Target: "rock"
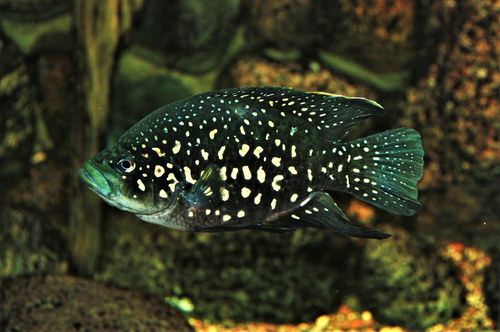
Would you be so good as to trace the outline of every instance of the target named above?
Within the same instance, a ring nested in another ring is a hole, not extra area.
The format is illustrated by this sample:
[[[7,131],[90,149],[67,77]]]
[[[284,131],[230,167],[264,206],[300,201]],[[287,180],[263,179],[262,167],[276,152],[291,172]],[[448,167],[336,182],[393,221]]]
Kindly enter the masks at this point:
[[[320,2],[322,16],[321,43],[327,53],[338,56],[353,62],[376,73],[395,73],[407,70],[417,48],[417,41],[415,28],[417,19],[416,4],[414,0],[399,0],[395,1],[383,0],[362,0],[354,2],[349,0],[341,0],[333,5],[330,0]]]
[[[67,271],[68,267],[68,263],[60,256],[64,255],[58,252],[63,246],[61,236],[53,232],[52,234],[44,230],[44,226],[41,219],[24,211],[20,211],[5,207],[0,207],[0,279],[15,277],[28,274],[55,273],[63,273]],[[48,234],[52,235],[50,247],[47,245],[46,241]]]
[[[241,58],[231,66],[228,71],[230,75],[225,79],[235,86],[264,86],[268,85],[277,86],[289,86],[298,89],[308,91],[321,91],[350,96],[362,96],[366,98],[377,100],[377,93],[371,88],[361,85],[354,85],[350,83],[346,79],[336,76],[316,62],[311,62],[308,68],[304,68],[301,64],[294,62],[283,64],[270,61],[257,57],[246,56]]]
[[[185,71],[193,73],[206,72],[215,67],[223,56],[235,35],[236,27],[236,19],[239,12],[239,0],[201,0],[173,1],[153,0],[146,3],[139,28],[134,36],[132,49],[137,53],[161,65],[167,65]]]
[[[307,0],[302,0],[298,1],[292,0],[266,1],[268,0],[253,0],[248,3],[248,7],[245,11],[249,14],[247,20],[250,33],[263,40],[264,45],[269,46],[265,51],[266,55],[277,61],[284,61],[288,59],[297,60],[303,51],[311,47],[317,40],[315,32],[316,24],[313,1]]]
[[[301,230],[286,234],[272,234],[264,232],[245,231],[216,234],[181,232],[146,223],[131,215],[109,208],[107,219],[101,269],[95,276],[96,280],[168,298],[188,299],[194,307],[192,317],[215,322],[230,320],[237,322],[258,321],[288,323],[314,320],[318,316],[332,311],[339,306],[346,288],[347,281],[351,276],[347,263],[357,252],[357,246],[346,237],[318,230]]]
[[[444,236],[463,243],[480,245],[490,243],[497,247],[499,227],[500,203],[499,187],[500,179],[500,73],[498,69],[498,55],[500,51],[500,13],[497,2],[479,1],[452,1],[448,2],[435,2],[429,11],[429,15],[435,18],[441,32],[435,37],[439,42],[433,51],[437,53],[431,65],[420,69],[422,77],[406,93],[406,103],[400,108],[407,116],[399,121],[399,125],[417,129],[422,135],[426,162],[423,179],[419,182],[423,209],[415,216],[420,231]]]
[[[362,306],[371,312],[376,320],[382,324],[397,325],[405,327],[411,330],[424,330],[433,325],[440,323],[446,324],[448,320],[458,317],[464,309],[464,291],[463,286],[458,277],[457,270],[451,262],[444,260],[438,256],[428,254],[438,251],[435,246],[404,230],[388,227],[382,231],[393,234],[391,238],[386,241],[367,241],[358,274],[360,277],[352,287],[359,298]]]
[[[182,314],[159,299],[136,292],[109,287],[86,279],[68,276],[49,276],[41,276],[23,277],[1,282],[0,301],[0,325],[5,332],[38,331],[167,331],[194,331]]]
[[[29,165],[29,160],[33,153],[36,137],[36,121],[38,109],[37,89],[34,85],[28,72],[28,66],[26,61],[14,44],[0,36],[0,159],[0,179],[5,184],[13,184],[21,178],[27,170]]]
[[[62,51],[69,53],[72,52],[73,41],[73,37],[71,33],[72,21],[72,0],[7,0],[0,3],[0,24],[3,31],[17,46],[24,55],[31,55],[45,51],[53,52]]]

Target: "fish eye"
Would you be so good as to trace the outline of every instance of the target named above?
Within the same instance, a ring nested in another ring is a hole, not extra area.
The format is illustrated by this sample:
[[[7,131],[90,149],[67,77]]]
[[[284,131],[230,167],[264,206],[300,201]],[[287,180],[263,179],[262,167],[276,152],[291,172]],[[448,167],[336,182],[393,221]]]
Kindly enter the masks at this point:
[[[118,169],[123,172],[126,173],[131,173],[136,168],[136,164],[133,157],[131,156],[127,156],[127,157],[120,159],[117,163]]]

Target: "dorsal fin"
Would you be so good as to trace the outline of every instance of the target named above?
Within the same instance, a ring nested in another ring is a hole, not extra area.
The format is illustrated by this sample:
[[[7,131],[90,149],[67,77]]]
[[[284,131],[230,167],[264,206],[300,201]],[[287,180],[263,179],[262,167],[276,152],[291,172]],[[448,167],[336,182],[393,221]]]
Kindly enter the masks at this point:
[[[337,141],[341,139],[347,134],[350,129],[354,127],[367,118],[374,114],[384,113],[385,111],[383,107],[374,101],[364,98],[350,97],[320,92],[310,93],[325,98],[323,101],[327,107],[322,107],[324,111],[318,112],[317,109],[310,109],[306,111],[304,117],[312,119],[312,123],[320,130],[324,139],[333,141]]]

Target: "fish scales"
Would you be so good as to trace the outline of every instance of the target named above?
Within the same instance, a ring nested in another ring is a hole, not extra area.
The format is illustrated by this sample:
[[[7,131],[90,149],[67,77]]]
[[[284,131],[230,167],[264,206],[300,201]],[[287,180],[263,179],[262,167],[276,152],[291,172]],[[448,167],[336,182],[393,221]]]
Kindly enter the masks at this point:
[[[351,236],[384,239],[390,235],[351,223],[326,191],[342,191],[377,207],[403,215],[413,215],[419,210],[417,182],[422,176],[423,152],[420,136],[415,130],[407,128],[396,129],[350,142],[340,141],[350,129],[371,115],[383,113],[383,108],[375,102],[365,99],[275,87],[249,87],[206,92],[165,106],[148,115],[123,135],[113,147],[102,152],[84,163],[84,168],[79,171],[79,177],[87,186],[111,205],[133,213],[143,220],[175,229],[194,231],[230,231],[242,229],[256,229],[278,232],[307,227],[327,229]]]

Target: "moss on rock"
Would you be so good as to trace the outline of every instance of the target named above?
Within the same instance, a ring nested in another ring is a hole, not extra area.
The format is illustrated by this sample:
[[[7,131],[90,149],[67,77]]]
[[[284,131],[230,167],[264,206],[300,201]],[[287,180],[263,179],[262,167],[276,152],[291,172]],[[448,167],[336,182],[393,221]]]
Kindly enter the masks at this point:
[[[442,259],[434,253],[438,250],[434,245],[403,230],[387,227],[385,231],[394,235],[387,241],[368,241],[364,250],[363,258],[360,264],[360,279],[355,289],[363,306],[372,312],[376,320],[382,323],[403,326],[413,330],[422,330],[438,323],[445,323],[450,319],[458,316],[464,308],[464,298],[463,287],[456,273],[456,269],[451,262]]]

